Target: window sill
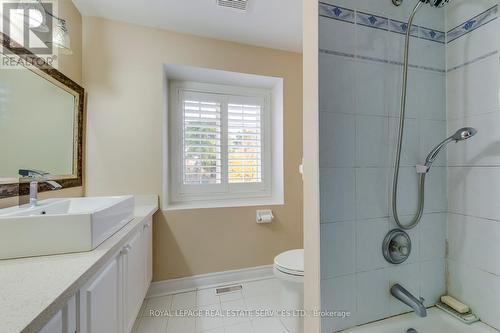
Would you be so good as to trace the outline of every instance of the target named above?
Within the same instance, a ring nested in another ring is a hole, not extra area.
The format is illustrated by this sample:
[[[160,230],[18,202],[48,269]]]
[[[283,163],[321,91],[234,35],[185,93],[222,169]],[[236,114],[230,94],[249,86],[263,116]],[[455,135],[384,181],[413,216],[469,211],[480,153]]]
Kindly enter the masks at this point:
[[[222,200],[200,201],[185,202],[169,203],[165,203],[165,204],[162,210],[167,212],[172,211],[200,209],[227,208],[249,207],[254,206],[269,206],[284,205],[284,200],[270,197],[264,198],[253,198]]]

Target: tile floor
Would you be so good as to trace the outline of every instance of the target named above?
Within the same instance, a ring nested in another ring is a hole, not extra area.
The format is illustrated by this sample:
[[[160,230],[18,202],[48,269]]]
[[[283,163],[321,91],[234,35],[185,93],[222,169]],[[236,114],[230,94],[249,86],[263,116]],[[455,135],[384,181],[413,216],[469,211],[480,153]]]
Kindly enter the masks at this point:
[[[288,333],[277,317],[263,317],[259,318],[244,316],[176,316],[172,317],[166,316],[154,316],[154,309],[158,313],[163,310],[174,312],[178,310],[205,310],[223,313],[228,310],[278,310],[278,285],[276,279],[266,279],[244,283],[240,283],[243,287],[241,291],[233,292],[217,296],[214,288],[204,289],[164,296],[145,299],[144,303],[135,324],[133,333]]]

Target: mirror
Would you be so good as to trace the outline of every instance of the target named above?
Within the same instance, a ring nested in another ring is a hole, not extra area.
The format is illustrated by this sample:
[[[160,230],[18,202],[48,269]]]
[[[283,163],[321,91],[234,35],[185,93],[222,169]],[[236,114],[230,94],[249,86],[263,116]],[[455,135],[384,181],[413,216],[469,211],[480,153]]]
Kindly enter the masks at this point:
[[[0,196],[5,197],[18,195],[18,193],[9,193],[6,188],[14,189],[11,185],[19,182],[19,169],[41,170],[50,174],[47,178],[57,181],[64,187],[82,186],[82,165],[83,88],[53,68],[45,64],[43,66],[33,65],[25,67],[19,65],[0,68]],[[0,60],[3,64],[6,58],[18,57],[22,59],[24,55],[16,55],[9,53],[0,54]]]

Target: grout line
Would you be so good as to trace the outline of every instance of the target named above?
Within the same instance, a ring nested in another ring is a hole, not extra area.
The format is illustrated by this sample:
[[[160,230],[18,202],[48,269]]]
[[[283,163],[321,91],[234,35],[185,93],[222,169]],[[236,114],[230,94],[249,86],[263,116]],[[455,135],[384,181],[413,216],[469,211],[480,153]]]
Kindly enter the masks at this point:
[[[348,53],[325,49],[320,48],[319,51],[320,54],[324,54],[344,57],[352,59],[358,59],[375,62],[379,63],[399,66],[403,66],[402,62],[395,60],[389,60],[375,57],[359,55],[352,54]],[[409,64],[409,68],[425,70],[445,74],[446,70],[444,69],[436,68],[428,66],[424,66],[413,64]]]
[[[483,55],[467,61],[462,64],[458,65],[455,66],[447,70],[447,73],[449,73],[456,70],[464,67],[470,65],[474,64],[490,57],[494,55],[496,55],[500,52],[498,50],[494,50],[496,51],[493,51]]]
[[[487,218],[479,216],[464,214],[465,213],[460,213],[452,211],[448,211],[447,213],[453,215],[457,215],[465,217],[469,217],[471,218],[483,220],[494,223],[500,223],[500,220],[493,219],[491,218]]]

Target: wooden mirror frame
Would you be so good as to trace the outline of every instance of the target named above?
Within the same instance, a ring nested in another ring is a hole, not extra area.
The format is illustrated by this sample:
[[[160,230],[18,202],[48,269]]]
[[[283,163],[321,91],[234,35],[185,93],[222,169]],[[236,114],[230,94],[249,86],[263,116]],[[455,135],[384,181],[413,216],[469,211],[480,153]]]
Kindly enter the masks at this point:
[[[73,166],[74,174],[70,177],[55,177],[50,179],[60,184],[63,189],[75,187],[79,187],[83,185],[83,166],[84,116],[84,103],[85,93],[84,88],[47,63],[45,60],[37,56],[25,48],[14,42],[5,34],[0,32],[1,45],[3,47],[1,55],[15,55],[24,61],[30,63],[38,71],[54,80],[58,83],[73,91],[75,96],[78,96],[78,104],[76,107],[76,130],[74,138],[77,142],[73,143],[75,148],[73,153],[76,165]],[[0,199],[24,195],[27,194],[28,187],[21,177],[17,183],[0,183]],[[39,187],[39,191],[48,191],[52,189],[44,183],[40,183]],[[24,67],[38,75],[40,74],[27,67]]]

